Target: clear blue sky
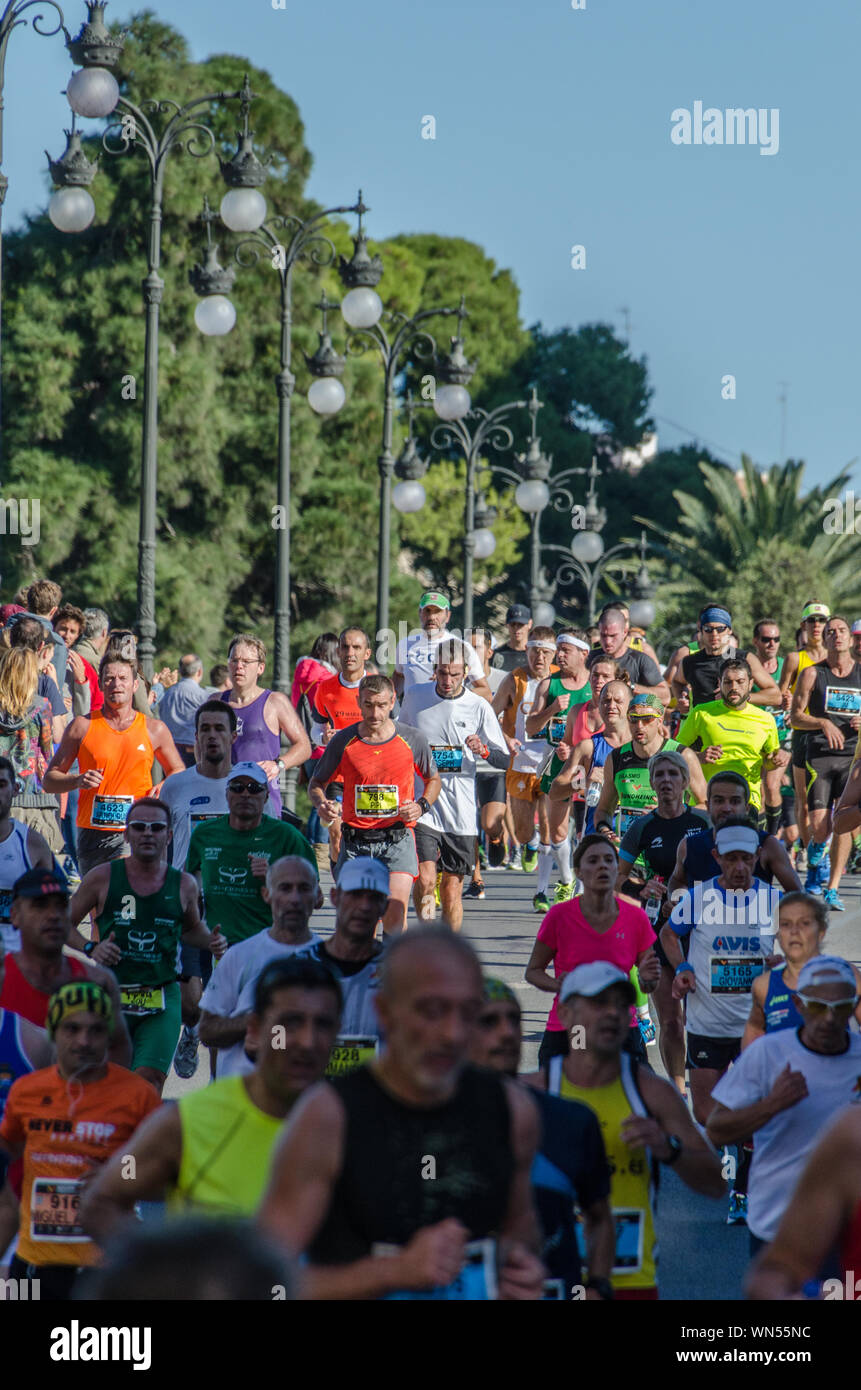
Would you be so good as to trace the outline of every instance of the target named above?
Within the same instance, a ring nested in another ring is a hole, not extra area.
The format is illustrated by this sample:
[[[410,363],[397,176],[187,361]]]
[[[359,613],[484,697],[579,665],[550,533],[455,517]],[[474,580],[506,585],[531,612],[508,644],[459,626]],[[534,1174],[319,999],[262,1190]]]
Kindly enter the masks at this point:
[[[809,482],[823,481],[861,453],[858,440],[859,185],[857,88],[861,9],[847,0],[724,0],[590,0],[576,12],[568,0],[438,0],[288,1],[286,10],[273,10],[271,0],[156,0],[151,8],[184,32],[197,59],[222,51],[245,53],[298,101],[315,163],[308,191],[325,205],[351,200],[360,184],[371,207],[370,234],[429,231],[473,239],[518,280],[523,319],[552,328],[602,320],[624,333],[623,305],[630,309],[632,351],[647,356],[661,446],[671,447],[696,436],[731,463],[745,450],[763,467],[779,458],[781,432],[780,381],[787,382],[786,455],[807,460]],[[69,112],[61,93],[72,67],[59,38],[38,38],[22,27],[11,38],[6,85],[5,171],[10,179],[5,225],[46,202],[43,149],[59,156]],[[669,139],[673,109],[703,107],[779,108],[779,152],[767,157],[755,146],[677,146]],[[570,247],[586,245],[587,270],[570,269]],[[85,6],[67,0],[67,24],[77,33]],[[437,140],[420,139],[421,117],[436,117]],[[736,376],[736,400],[721,399],[723,375]],[[115,2],[107,18],[127,18],[134,9]]]

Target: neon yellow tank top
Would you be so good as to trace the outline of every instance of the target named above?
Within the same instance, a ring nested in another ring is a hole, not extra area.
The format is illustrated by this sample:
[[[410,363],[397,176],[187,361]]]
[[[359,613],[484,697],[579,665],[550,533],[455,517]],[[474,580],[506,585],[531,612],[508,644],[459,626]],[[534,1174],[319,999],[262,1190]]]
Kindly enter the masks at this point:
[[[177,1184],[167,1197],[168,1212],[176,1214],[192,1209],[201,1214],[251,1216],[258,1208],[266,1186],[271,1151],[285,1122],[263,1112],[250,1100],[243,1078],[237,1076],[219,1080],[205,1088],[180,1097],[178,1103],[182,1132],[182,1155]]]
[[[800,649],[798,653],[799,658],[797,671],[795,676],[790,684],[790,691],[794,693],[798,679],[803,671],[808,667],[817,664],[805,649]]]
[[[561,1097],[579,1101],[590,1108],[599,1119],[611,1176],[610,1200],[616,1224],[616,1259],[610,1277],[616,1290],[654,1288],[657,1283],[657,1246],[652,1205],[653,1195],[650,1157],[645,1149],[629,1149],[620,1136],[621,1123],[632,1114],[632,1101],[621,1076],[604,1087],[584,1088],[570,1083],[560,1065],[551,1068],[547,1089]],[[628,1060],[623,1053],[623,1067]]]

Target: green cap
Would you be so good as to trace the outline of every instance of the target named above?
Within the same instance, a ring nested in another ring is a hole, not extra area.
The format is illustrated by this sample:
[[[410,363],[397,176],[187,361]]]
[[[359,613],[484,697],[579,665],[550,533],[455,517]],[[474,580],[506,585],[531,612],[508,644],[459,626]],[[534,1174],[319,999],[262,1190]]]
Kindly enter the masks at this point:
[[[819,617],[827,621],[831,617],[829,608],[824,604],[812,602],[806,605],[802,611],[802,621],[812,617]]]
[[[419,610],[429,606],[434,606],[442,609],[449,610],[451,606],[450,601],[445,595],[437,591],[429,591],[422,594],[419,603]]]
[[[511,988],[504,982],[496,977],[484,977],[484,997],[486,1003],[499,1002],[510,1002],[520,1007],[519,1001]]]
[[[631,699],[628,708],[629,715],[633,713],[640,715],[647,714],[657,718],[662,717],[665,711],[664,706],[656,695],[646,692],[636,693]]]

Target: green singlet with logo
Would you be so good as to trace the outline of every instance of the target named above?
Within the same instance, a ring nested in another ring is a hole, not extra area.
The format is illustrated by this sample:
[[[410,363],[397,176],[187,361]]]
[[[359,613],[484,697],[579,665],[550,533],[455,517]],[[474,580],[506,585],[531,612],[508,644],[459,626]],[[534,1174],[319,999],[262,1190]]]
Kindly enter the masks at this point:
[[[628,742],[612,753],[614,768],[614,784],[618,795],[617,834],[623,836],[635,818],[646,814],[657,806],[657,797],[651,785],[648,767],[649,757],[641,757],[633,752],[633,742]],[[658,751],[677,751],[681,746],[676,740],[668,738]]]
[[[112,931],[122,954],[121,960],[112,968],[120,985],[128,984],[160,986],[176,981],[177,949],[183,926],[183,910],[180,897],[181,872],[169,866],[161,889],[151,895],[136,895],[129,883],[124,858],[111,862],[109,887],[103,910],[97,919],[100,940],[104,941]]]
[[[568,697],[568,703],[565,710],[551,717],[543,732],[548,744],[557,745],[563,738],[568,714],[573,707],[586,702],[591,698],[591,685],[588,679],[580,689],[572,690],[565,686],[562,677],[557,674],[551,676],[546,698],[546,705],[550,704],[559,697]],[[547,794],[552,783],[563,767],[562,760],[555,754],[548,770],[541,778],[541,790]]]

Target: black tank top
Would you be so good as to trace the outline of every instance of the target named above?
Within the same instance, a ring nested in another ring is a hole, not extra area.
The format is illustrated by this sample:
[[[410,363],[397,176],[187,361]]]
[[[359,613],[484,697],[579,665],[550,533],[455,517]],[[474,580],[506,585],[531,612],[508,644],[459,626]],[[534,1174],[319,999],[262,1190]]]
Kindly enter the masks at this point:
[[[502,1077],[467,1065],[452,1100],[431,1109],[407,1106],[385,1090],[366,1066],[331,1082],[346,1110],[343,1167],[335,1185],[326,1219],[308,1253],[313,1263],[330,1264],[350,1262],[367,1256],[376,1242],[405,1245],[418,1229],[451,1217],[461,1220],[474,1241],[497,1234],[505,1217],[514,1170],[508,1102]]]
[[[707,881],[719,875],[722,870],[712,854],[715,843],[714,832],[710,827],[687,838],[685,864],[688,887],[697,882]],[[755,865],[756,878],[768,884],[772,884],[773,878],[772,871],[762,863],[761,854]],[[758,829],[759,846],[761,850],[768,833]]]
[[[718,688],[719,682],[719,670],[725,660],[738,655],[738,648],[731,647],[721,654],[712,656],[701,649],[691,653],[682,660],[682,672],[685,682],[690,685],[692,693],[692,707],[721,698]]]
[[[808,731],[807,752],[808,759],[816,757],[853,757],[857,743],[857,731],[851,727],[850,721],[854,714],[859,713],[857,706],[861,695],[861,665],[856,662],[847,676],[841,677],[834,674],[823,661],[814,667],[816,673],[808,704],[808,713],[816,717],[827,717],[843,734],[845,740],[843,749],[832,749],[823,734],[817,730]]]

